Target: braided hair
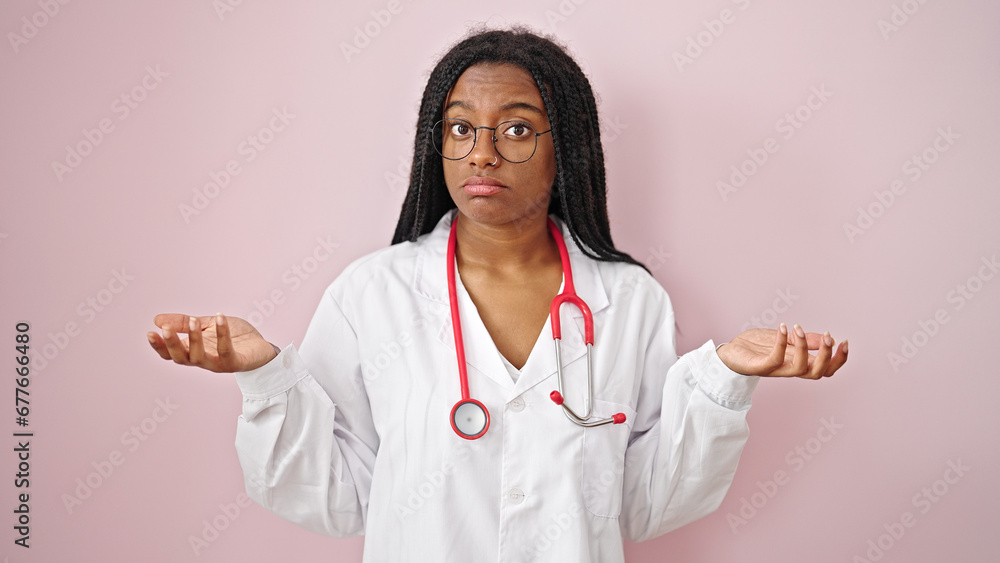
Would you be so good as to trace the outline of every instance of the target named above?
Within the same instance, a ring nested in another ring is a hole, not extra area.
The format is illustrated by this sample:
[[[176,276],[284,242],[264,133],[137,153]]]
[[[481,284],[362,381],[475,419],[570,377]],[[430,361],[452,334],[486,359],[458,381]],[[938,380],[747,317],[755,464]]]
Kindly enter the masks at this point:
[[[443,118],[443,106],[447,95],[463,72],[471,66],[481,63],[509,64],[522,68],[530,74],[538,87],[551,125],[557,172],[548,211],[562,220],[585,255],[597,260],[642,265],[628,254],[616,249],[612,241],[607,211],[604,159],[596,103],[590,83],[579,66],[564,49],[551,38],[537,35],[526,28],[517,27],[510,30],[493,30],[476,32],[458,43],[443,56],[431,73],[423,94],[417,123],[409,188],[403,203],[392,244],[416,240],[418,236],[430,232],[445,213],[456,207],[445,185],[443,165],[430,140],[432,126]]]

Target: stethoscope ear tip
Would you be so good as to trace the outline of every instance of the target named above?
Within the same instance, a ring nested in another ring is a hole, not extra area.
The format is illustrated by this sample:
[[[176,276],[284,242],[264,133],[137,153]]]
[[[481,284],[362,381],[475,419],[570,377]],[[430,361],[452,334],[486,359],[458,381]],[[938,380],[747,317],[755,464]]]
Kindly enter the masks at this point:
[[[626,418],[625,414],[623,413],[618,413],[614,415],[613,414],[612,421],[613,419],[613,424],[620,424],[625,422]]]
[[[551,400],[557,405],[563,405],[564,399],[559,391],[551,391],[550,396]]]

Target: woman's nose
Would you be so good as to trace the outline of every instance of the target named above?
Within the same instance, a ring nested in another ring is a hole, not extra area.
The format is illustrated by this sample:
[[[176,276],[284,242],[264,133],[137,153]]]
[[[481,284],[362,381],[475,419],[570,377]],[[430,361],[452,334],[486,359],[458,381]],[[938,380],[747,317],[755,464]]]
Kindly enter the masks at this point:
[[[483,131],[478,136],[474,147],[468,158],[470,165],[484,168],[487,166],[496,166],[502,160],[496,150],[493,139],[493,131]]]

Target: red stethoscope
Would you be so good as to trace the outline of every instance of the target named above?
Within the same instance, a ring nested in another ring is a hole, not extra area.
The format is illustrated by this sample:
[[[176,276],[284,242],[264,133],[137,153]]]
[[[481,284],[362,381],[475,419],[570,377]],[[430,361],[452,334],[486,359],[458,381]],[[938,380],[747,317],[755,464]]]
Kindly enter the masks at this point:
[[[551,302],[550,317],[556,354],[558,390],[551,393],[550,397],[557,405],[561,405],[566,416],[576,424],[586,427],[623,423],[627,417],[622,413],[618,413],[609,418],[592,419],[593,399],[592,352],[594,341],[593,317],[589,307],[575,292],[568,252],[563,236],[550,217],[547,224],[550,232],[558,247],[564,275],[564,290]],[[471,440],[483,436],[489,427],[490,419],[488,411],[482,403],[470,397],[464,346],[461,330],[455,276],[457,265],[455,264],[457,215],[451,226],[447,251],[447,275],[451,313],[459,372],[462,398],[454,406],[451,412],[451,426],[460,437]],[[577,306],[583,314],[587,349],[588,397],[585,414],[578,414],[566,404],[562,395],[563,380],[560,341],[561,337],[560,306],[567,302]]]

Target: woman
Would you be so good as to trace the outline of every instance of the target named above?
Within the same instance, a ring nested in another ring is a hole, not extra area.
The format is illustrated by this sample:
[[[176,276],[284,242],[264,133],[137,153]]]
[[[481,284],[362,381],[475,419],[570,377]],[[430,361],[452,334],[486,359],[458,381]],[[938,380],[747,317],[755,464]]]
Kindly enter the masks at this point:
[[[759,376],[819,378],[831,375],[846,362],[846,340],[835,351],[829,334],[753,329],[717,349],[712,341],[678,359],[675,349],[673,312],[667,293],[634,259],[612,246],[606,209],[603,159],[594,96],[579,66],[555,43],[522,30],[481,32],[460,42],[443,57],[428,79],[418,121],[411,181],[392,245],[352,263],[325,292],[300,348],[274,348],[247,322],[235,318],[158,315],[149,342],[162,358],[235,375],[245,398],[235,440],[250,497],[282,517],[318,532],[338,536],[366,534],[365,561],[623,561],[622,535],[637,541],[663,534],[715,510],[727,492],[748,434],[745,417]],[[549,340],[553,297],[572,286],[593,313],[593,356],[581,311],[563,307],[559,359]],[[459,380],[464,370],[468,395],[486,408],[461,414]],[[568,409],[554,405],[550,393],[558,387]],[[559,251],[564,238],[567,264]]]

